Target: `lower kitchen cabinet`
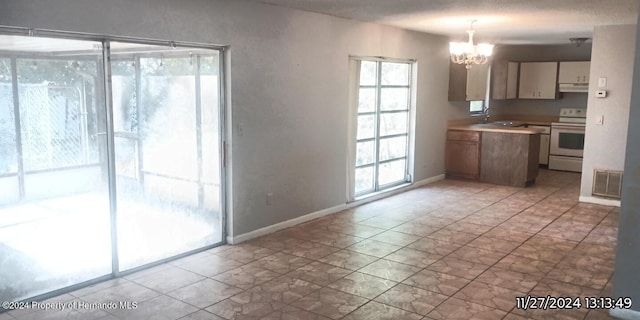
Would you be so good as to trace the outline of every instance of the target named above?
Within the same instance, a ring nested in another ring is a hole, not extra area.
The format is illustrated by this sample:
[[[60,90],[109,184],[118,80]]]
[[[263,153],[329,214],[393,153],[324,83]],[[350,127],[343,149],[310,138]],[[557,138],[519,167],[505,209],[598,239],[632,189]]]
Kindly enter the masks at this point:
[[[481,162],[480,170],[481,174],[480,179],[482,182],[519,187],[524,187],[534,183],[538,174],[540,145],[540,134],[519,134],[488,132],[483,132],[481,142],[482,146],[480,158]]]
[[[456,177],[470,179],[479,179],[480,175],[480,160],[481,138],[481,132],[475,131],[448,130],[447,134],[445,164],[445,170],[448,177]]]

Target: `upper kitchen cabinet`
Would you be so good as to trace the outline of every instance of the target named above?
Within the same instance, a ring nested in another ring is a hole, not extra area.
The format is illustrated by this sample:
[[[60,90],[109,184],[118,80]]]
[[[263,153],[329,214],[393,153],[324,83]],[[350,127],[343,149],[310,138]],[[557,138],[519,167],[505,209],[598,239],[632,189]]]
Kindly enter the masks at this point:
[[[491,69],[492,75],[491,79],[492,99],[498,100],[513,99],[517,98],[518,88],[518,69],[519,65],[518,63],[505,60],[500,60],[492,63]]]
[[[564,61],[559,63],[559,75],[558,79],[560,92],[587,92],[588,90],[590,69],[590,61]]]
[[[557,99],[558,62],[524,62],[520,64],[520,68],[518,98],[523,99]]]
[[[450,63],[449,92],[449,101],[472,101],[485,100],[487,91],[489,66],[485,64],[481,65],[473,65],[471,69],[466,69],[465,65]]]

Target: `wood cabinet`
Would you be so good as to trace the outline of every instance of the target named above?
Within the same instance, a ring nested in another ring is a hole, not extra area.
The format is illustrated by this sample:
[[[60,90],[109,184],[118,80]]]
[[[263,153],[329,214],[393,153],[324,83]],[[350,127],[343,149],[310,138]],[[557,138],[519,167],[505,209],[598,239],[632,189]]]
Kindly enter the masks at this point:
[[[485,100],[488,82],[489,66],[485,64],[483,65],[473,65],[471,69],[466,69],[465,65],[450,63],[449,90],[449,101],[472,101]]]
[[[518,73],[519,63],[505,60],[503,60],[492,62],[491,69],[491,83],[492,99],[498,100],[513,99],[517,98],[518,88]]]
[[[471,179],[478,179],[480,176],[480,160],[481,138],[481,132],[475,131],[447,130],[447,135],[445,157],[445,168],[447,176]]]
[[[558,62],[522,62],[520,66],[519,83],[518,98],[523,99],[557,99]]]
[[[534,183],[538,173],[538,168],[540,144],[540,134],[525,134],[494,132],[483,132],[481,142],[482,146],[480,158],[481,160],[481,172],[480,181],[489,183],[512,186],[523,187]]]
[[[590,61],[564,61],[559,63],[559,71],[558,82],[560,83],[589,84],[590,65]]]

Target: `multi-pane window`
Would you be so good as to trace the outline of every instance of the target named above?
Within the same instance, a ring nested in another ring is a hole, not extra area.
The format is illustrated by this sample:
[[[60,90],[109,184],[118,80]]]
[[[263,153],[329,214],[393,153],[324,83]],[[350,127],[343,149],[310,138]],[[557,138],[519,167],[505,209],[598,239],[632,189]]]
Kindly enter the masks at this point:
[[[408,168],[410,118],[411,76],[411,63],[361,60],[358,84],[357,117],[354,196],[377,191],[409,181]]]

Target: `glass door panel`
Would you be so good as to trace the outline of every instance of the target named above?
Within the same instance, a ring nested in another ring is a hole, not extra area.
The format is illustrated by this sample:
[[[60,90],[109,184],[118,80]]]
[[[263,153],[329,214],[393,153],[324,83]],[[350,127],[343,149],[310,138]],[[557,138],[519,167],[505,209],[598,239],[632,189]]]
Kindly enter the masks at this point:
[[[121,271],[218,243],[222,241],[221,206],[219,96],[218,52],[213,50],[182,50],[178,48],[145,45],[134,48],[129,44],[112,43],[114,59],[112,59],[114,124],[116,144],[117,216],[119,260]]]
[[[0,200],[3,205],[0,209],[0,301],[16,301],[73,285],[111,273],[110,210],[109,205],[108,182],[103,173],[106,163],[105,135],[98,134],[106,127],[102,79],[100,71],[102,51],[100,42],[40,38],[36,37],[2,36],[9,38],[1,42],[13,44],[0,49],[8,57],[0,59]],[[70,55],[65,53],[75,50],[83,53]]]

